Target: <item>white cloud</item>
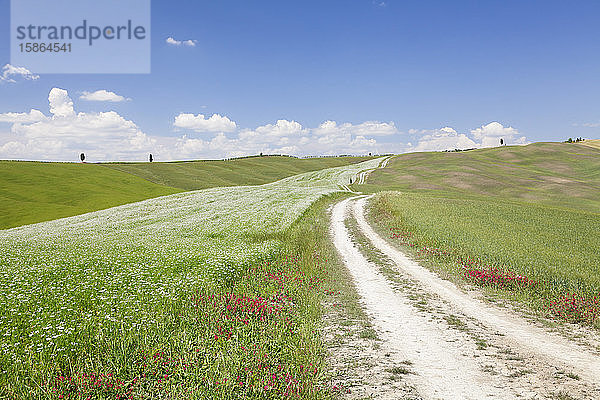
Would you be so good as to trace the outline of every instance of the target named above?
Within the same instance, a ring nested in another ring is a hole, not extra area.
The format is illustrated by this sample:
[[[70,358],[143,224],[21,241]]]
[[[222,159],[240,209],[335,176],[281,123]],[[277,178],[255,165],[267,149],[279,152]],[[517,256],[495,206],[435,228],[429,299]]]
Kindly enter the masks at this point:
[[[427,131],[428,130],[420,131],[412,130],[408,133],[425,133],[425,135],[420,138],[417,145],[411,148],[411,151],[438,151],[473,148],[477,147],[477,144],[471,139],[464,134],[460,134],[454,129],[450,127],[444,127],[440,129]]]
[[[574,126],[580,126],[590,128],[596,128],[600,127],[600,122],[596,122],[598,123],[590,123],[574,124]]]
[[[49,94],[49,114],[32,108],[29,112],[14,112],[0,113],[0,123],[11,123],[10,132],[0,132],[0,158],[63,161],[76,161],[79,153],[84,151],[89,161],[146,160],[149,152],[159,161],[194,159],[214,159],[259,154],[287,154],[296,156],[383,153],[413,151],[438,151],[457,148],[461,149],[485,146],[491,139],[496,144],[497,138],[503,137],[508,144],[524,142],[525,138],[515,129],[493,122],[466,133],[461,133],[451,127],[428,130],[411,129],[405,137],[417,145],[400,143],[399,138],[403,135],[392,122],[367,121],[359,124],[341,123],[326,121],[314,128],[306,127],[296,121],[282,119],[250,129],[240,129],[235,122],[219,114],[209,116],[180,113],[173,121],[174,127],[186,129],[183,135],[172,137],[147,135],[132,121],[126,119],[114,111],[96,113],[76,112],[73,102],[66,90],[54,87]]]
[[[375,139],[361,135],[354,135],[348,131],[344,132],[336,131],[329,134],[315,132],[318,128],[312,129],[304,127],[299,122],[281,119],[272,124],[267,124],[251,129],[242,129],[235,135],[229,136],[222,132],[208,140],[192,138],[185,136],[177,141],[177,151],[184,157],[199,158],[202,154],[209,158],[236,157],[261,153],[268,154],[286,154],[299,156],[314,155],[363,154],[370,152],[377,153],[377,143]]]
[[[197,132],[233,132],[237,127],[236,123],[232,121],[227,117],[218,114],[214,114],[207,119],[203,114],[194,115],[194,114],[181,113],[175,117],[174,126],[180,128],[193,130]]]
[[[166,39],[166,43],[170,45],[177,46],[182,46],[195,47],[198,41],[196,40],[188,39],[190,40],[182,40],[184,41],[174,39],[173,37],[169,37]]]
[[[0,121],[12,123],[10,134],[0,134],[0,158],[9,159],[34,159],[64,161],[74,160],[81,151],[85,152],[89,160],[120,160],[145,159],[148,153],[156,148],[156,140],[143,133],[134,122],[127,120],[114,111],[95,113],[75,113],[73,103],[66,90],[53,87],[48,96],[50,112],[48,116],[37,110],[32,110],[28,113],[8,113],[0,114]]]
[[[175,145],[175,150],[181,157],[186,158],[198,158],[197,155],[202,154],[207,150],[209,143],[201,139],[188,138],[185,134],[183,137],[177,139]]]
[[[505,127],[501,124],[495,121],[470,131],[473,137],[480,142],[482,147],[492,147],[500,145],[500,139],[503,139],[504,144],[524,144],[527,142],[525,136],[520,136],[519,132],[514,127]]]
[[[278,120],[275,125],[269,124],[256,128],[256,133],[261,135],[282,137],[292,135],[298,135],[306,132],[305,131],[301,124],[295,121],[282,120]]]
[[[99,90],[92,92],[84,91],[80,97],[80,99],[88,101],[113,102],[121,102],[131,100],[113,92],[102,89],[103,90]]]
[[[34,74],[26,68],[22,67],[15,67],[10,64],[6,64],[2,69],[2,73],[0,76],[0,82],[12,83],[16,83],[18,78],[26,80],[35,80],[39,79],[39,75]]]
[[[180,45],[183,43],[180,41],[178,41],[171,37],[169,37],[166,39],[166,43],[172,45]]]
[[[42,121],[48,119],[40,110],[31,109],[29,113],[17,113],[11,112],[0,114],[0,122],[17,123],[32,123]]]
[[[50,108],[50,113],[54,115],[54,117],[58,118],[63,117],[71,117],[75,115],[74,110],[73,103],[66,90],[58,88],[53,88],[50,92],[48,97]]]
[[[367,121],[357,125],[354,125],[350,123],[344,123],[339,125],[334,121],[326,121],[313,131],[318,135],[341,135],[346,134],[376,136],[387,136],[399,133],[393,121],[388,123],[375,121]]]
[[[418,142],[416,146],[408,146],[407,151],[437,151],[500,146],[500,137],[505,144],[527,144],[526,136],[521,136],[517,129],[510,127],[505,127],[501,124],[497,122],[492,122],[478,128],[470,130],[470,135],[457,132],[454,128],[448,127],[432,130],[425,130],[409,129],[409,134],[418,136]]]

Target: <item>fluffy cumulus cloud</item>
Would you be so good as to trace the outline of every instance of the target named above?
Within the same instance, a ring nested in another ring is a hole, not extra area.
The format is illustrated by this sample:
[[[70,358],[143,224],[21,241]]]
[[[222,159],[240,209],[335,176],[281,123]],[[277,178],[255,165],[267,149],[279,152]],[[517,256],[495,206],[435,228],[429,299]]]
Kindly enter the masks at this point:
[[[33,109],[28,113],[0,113],[0,122],[11,123],[10,133],[0,134],[0,159],[35,159],[65,161],[76,159],[77,155],[82,151],[89,155],[89,159],[102,160],[120,160],[139,159],[154,147],[156,141],[142,132],[135,123],[124,118],[114,111],[95,113],[76,113],[72,100],[66,90],[54,87],[50,92],[48,98],[50,114],[46,115],[41,111]]]
[[[237,157],[262,153],[269,154],[312,155],[363,154],[378,151],[378,143],[373,136],[384,136],[396,131],[394,124],[369,122],[356,125],[345,123],[339,125],[330,120],[315,128],[308,128],[296,121],[282,119],[250,129],[239,129],[236,123],[224,115],[214,114],[209,117],[201,114],[180,114],[175,117],[173,125],[178,132],[176,136],[151,136],[146,134],[133,122],[113,111],[95,113],[77,112],[73,100],[65,89],[53,88],[48,95],[49,113],[34,109],[27,112],[8,112],[0,114],[0,123],[10,125],[9,132],[3,132],[0,125],[0,158],[66,161],[76,160],[80,152],[84,152],[89,161],[129,160],[145,160],[150,152],[159,160],[166,160]]]
[[[113,92],[102,89],[103,90],[99,90],[92,92],[84,91],[80,97],[80,99],[88,101],[111,102],[123,102],[131,99],[129,99],[124,97]]]
[[[189,40],[177,40],[172,37],[168,37],[166,40],[166,43],[173,46],[182,46],[195,47],[197,43],[197,40],[187,39]]]
[[[388,136],[400,133],[393,122],[385,123],[386,122],[370,121],[364,122],[360,124],[354,125],[350,123],[337,124],[335,121],[326,121],[321,124],[313,131],[318,135],[324,136],[333,135],[345,135],[347,134],[361,136]]]
[[[471,139],[464,134],[460,134],[454,129],[450,127],[442,127],[444,128],[433,130],[414,131],[410,132],[420,134],[417,145],[412,148],[413,151],[438,151],[460,149],[474,148],[478,145]]]
[[[32,123],[42,121],[48,119],[40,110],[31,109],[29,113],[19,113],[11,112],[0,114],[0,122],[15,123]]]
[[[0,76],[0,83],[17,83],[18,80],[35,80],[39,79],[39,75],[33,73],[27,69],[23,67],[16,67],[10,64],[6,64],[2,69],[2,72]]]
[[[146,134],[132,121],[113,111],[95,113],[77,112],[73,101],[66,90],[54,87],[48,95],[49,113],[34,109],[27,112],[12,112],[0,113],[0,159],[20,159],[70,161],[77,160],[79,153],[84,151],[89,161],[134,160],[146,160],[150,152],[157,160],[214,159],[260,154],[285,154],[298,156],[321,155],[398,153],[412,151],[438,151],[499,145],[499,139],[503,138],[506,144],[526,143],[525,137],[512,127],[506,127],[495,121],[465,133],[459,132],[451,127],[429,130],[411,130],[401,133],[392,122],[369,121],[355,124],[346,122],[326,121],[312,128],[293,120],[282,119],[253,128],[240,128],[233,120],[219,114],[210,115],[181,113],[175,117],[173,122],[174,134],[167,136],[151,136]],[[11,129],[2,131],[7,124]]]
[[[185,157],[189,157],[196,152],[202,152],[223,157],[234,157],[250,155],[261,153],[268,154],[284,154],[300,156],[313,155],[326,155],[378,153],[378,143],[374,138],[365,136],[374,123],[368,122],[362,127],[346,123],[339,126],[333,121],[328,121],[316,128],[308,128],[296,121],[281,119],[274,123],[262,125],[252,129],[242,129],[231,135],[220,132],[210,139],[195,138],[191,136],[186,136],[177,141],[177,151]],[[382,128],[376,132],[383,133],[387,128]]]
[[[175,117],[174,126],[178,128],[187,129],[199,132],[233,132],[237,127],[236,123],[230,120],[228,117],[217,114],[213,114],[211,117],[207,118],[202,114],[197,115],[185,113],[181,113]]]
[[[67,91],[59,88],[53,88],[50,92],[48,97],[50,109],[50,113],[56,118],[65,117],[71,117],[75,115],[73,103],[69,96]]]
[[[468,133],[460,133],[451,127],[444,127],[439,129],[429,130],[422,130],[412,129],[407,132],[416,138],[417,145],[408,144],[404,151],[439,151],[459,149],[466,149],[499,146],[501,137],[504,144],[511,145],[528,143],[526,137],[520,134],[517,129],[510,127],[505,127],[501,124],[497,122],[492,122],[472,130]]]
[[[511,127],[505,127],[498,122],[492,122],[470,131],[471,133],[476,140],[481,143],[481,147],[492,147],[500,145],[500,139],[503,139],[503,142],[507,144],[525,144],[527,141],[525,136],[521,136],[515,128]]]

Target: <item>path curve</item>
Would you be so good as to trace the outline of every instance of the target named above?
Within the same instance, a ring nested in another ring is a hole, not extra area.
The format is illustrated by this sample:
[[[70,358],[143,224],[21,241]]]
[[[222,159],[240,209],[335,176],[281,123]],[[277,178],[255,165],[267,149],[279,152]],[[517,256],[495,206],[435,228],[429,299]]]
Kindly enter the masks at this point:
[[[359,173],[356,178],[356,184],[361,185],[365,183],[371,172],[372,172],[377,169],[385,168],[392,157],[393,156],[386,156],[377,168],[365,170]],[[354,193],[358,193],[356,192],[351,192]]]
[[[336,204],[333,208],[331,222],[331,232],[335,246],[352,275],[365,307],[386,343],[393,350],[399,353],[399,360],[411,360],[414,373],[409,378],[423,397],[429,399],[511,399],[517,397],[511,388],[503,388],[488,375],[481,373],[480,365],[466,353],[465,347],[470,345],[452,338],[451,334],[424,314],[418,312],[405,297],[396,292],[376,267],[366,259],[354,245],[344,222],[351,199],[346,199]]]
[[[375,247],[392,260],[398,267],[418,281],[427,289],[455,306],[466,315],[479,321],[489,328],[507,336],[517,347],[544,358],[549,363],[559,364],[574,371],[583,379],[592,384],[597,384],[600,379],[600,357],[589,350],[568,340],[563,337],[540,328],[505,310],[500,309],[473,298],[459,289],[452,283],[442,279],[432,272],[416,263],[391,245],[377,234],[365,220],[364,211],[367,198],[363,197],[354,202],[353,212],[358,224],[359,228]]]

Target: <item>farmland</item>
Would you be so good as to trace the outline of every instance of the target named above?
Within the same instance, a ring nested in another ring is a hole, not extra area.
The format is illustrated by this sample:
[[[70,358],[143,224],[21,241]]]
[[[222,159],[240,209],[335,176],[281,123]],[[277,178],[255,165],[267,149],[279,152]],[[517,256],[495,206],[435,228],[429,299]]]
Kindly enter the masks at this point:
[[[361,190],[372,193],[382,190],[393,190],[420,193],[447,198],[493,199],[497,201],[513,201],[595,212],[600,212],[600,198],[597,194],[600,189],[600,177],[598,173],[600,150],[577,143],[535,143],[530,145],[494,148],[459,152],[415,153],[402,155],[393,159],[388,168],[378,171],[370,176],[368,183]]]
[[[368,350],[378,355],[379,340],[360,304],[353,285],[329,238],[327,207],[344,197],[343,188],[362,171],[377,168],[380,159],[299,174],[261,185],[217,187],[179,193],[194,180],[196,163],[132,164],[129,172],[113,170],[113,164],[72,166],[98,169],[134,179],[125,186],[144,182],[145,188],[165,188],[179,192],[66,218],[0,231],[0,338],[0,397],[75,399],[100,398],[122,399],[161,398],[335,398],[341,386],[331,386],[332,370],[323,339],[325,303],[332,304],[339,316],[335,341],[348,339],[351,325],[360,339],[377,345]],[[514,300],[543,317],[598,327],[600,282],[599,238],[600,215],[594,194],[598,184],[598,150],[579,144],[543,144],[452,153],[407,154],[392,158],[386,169],[374,169],[365,184],[352,186],[353,190],[377,193],[369,202],[369,219],[380,233],[423,264],[463,287],[481,289],[491,300]],[[462,351],[472,345],[467,338],[454,338],[465,363],[452,361],[457,370],[474,368],[478,359],[494,362],[494,355],[479,353],[487,340],[495,350],[504,347],[482,325],[476,328],[477,347],[472,358]],[[359,249],[376,263],[383,263],[358,226],[348,223]],[[274,180],[283,172],[255,166],[255,179]],[[437,371],[433,365],[415,363],[412,367],[422,376]],[[433,323],[460,322],[453,309]],[[415,286],[409,286],[407,298],[429,298]],[[282,162],[283,158],[262,157],[244,162]],[[379,368],[384,375],[402,360],[388,361],[391,365]],[[348,377],[340,374],[333,379],[345,388]],[[170,169],[180,166],[191,169],[182,175]],[[151,175],[140,177],[146,167],[155,168]],[[232,171],[228,183],[243,179]],[[215,170],[213,184],[224,184]],[[384,266],[389,280],[393,280],[392,268]],[[562,378],[553,377],[553,385],[563,385]],[[443,335],[438,349],[447,349]],[[357,344],[352,337],[344,349]],[[535,366],[536,375],[545,367]],[[401,289],[388,297],[402,295]]]
[[[333,157],[300,159],[295,157],[279,156],[265,156],[263,157],[249,157],[226,160],[154,163],[108,163],[103,166],[131,174],[155,183],[184,190],[196,190],[217,187],[245,185],[258,185],[278,180],[290,176],[306,172],[347,165],[368,160],[372,157]]]
[[[304,226],[294,222],[322,197],[333,194],[361,170],[378,166],[380,160],[306,173],[261,186],[220,188],[180,193],[59,220],[2,231],[0,288],[2,348],[0,358],[2,395],[17,398],[55,397],[85,398],[89,396],[136,399],[142,393],[163,393],[175,396],[192,392],[199,398],[252,395],[267,398],[298,394],[311,399],[326,395],[317,388],[322,377],[318,333],[318,295],[322,289],[324,262],[304,238],[299,241],[297,230]]]
[[[222,186],[257,185],[275,181],[296,174],[355,163],[368,159],[357,157],[339,157],[302,159],[275,156],[271,157],[256,157],[230,160],[163,163],[119,163],[97,164],[52,163],[0,161],[0,208],[4,211],[0,216],[0,229],[2,229],[76,215],[155,197],[186,191]]]
[[[0,179],[2,183],[0,190],[0,207],[3,211],[0,216],[0,229],[2,229],[75,215],[154,197],[176,193],[177,189],[161,186],[144,180],[138,177],[111,170],[91,164],[53,163],[0,161]]]
[[[402,193],[383,192],[374,198],[370,216],[392,241],[428,264],[443,275],[457,281],[480,286],[493,293],[516,300],[542,315],[557,319],[597,326],[600,322],[600,258],[598,254],[600,225],[600,206],[598,202],[600,155],[598,150],[578,144],[552,144],[543,143],[522,147],[488,149],[457,153],[415,154],[400,156],[390,162],[390,169],[374,171],[369,181],[370,191],[393,189]]]

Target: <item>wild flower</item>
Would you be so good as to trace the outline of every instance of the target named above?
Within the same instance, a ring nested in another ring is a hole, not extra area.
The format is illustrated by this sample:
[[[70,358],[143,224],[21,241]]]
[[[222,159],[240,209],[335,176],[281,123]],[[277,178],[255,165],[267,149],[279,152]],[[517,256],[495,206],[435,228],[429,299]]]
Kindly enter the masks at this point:
[[[0,231],[0,371],[0,398],[4,388],[38,387],[50,376],[71,378],[58,381],[62,388],[83,388],[92,383],[110,398],[117,392],[126,395],[129,388],[145,393],[162,390],[182,381],[184,375],[192,373],[212,377],[223,365],[209,368],[195,358],[210,357],[205,350],[217,341],[219,354],[241,357],[237,352],[226,353],[234,340],[245,340],[273,327],[282,327],[287,338],[296,334],[297,296],[319,287],[321,278],[303,273],[297,258],[289,257],[276,264],[266,264],[281,257],[282,248],[281,235],[319,198],[342,190],[349,178],[362,170],[377,167],[379,159],[360,164],[306,173],[261,186],[217,188],[171,195],[68,218]],[[261,293],[228,292],[230,297],[223,297],[223,291],[243,279],[255,282],[246,275],[253,267],[262,281],[270,286]],[[143,361],[138,349],[147,350],[163,348],[184,353],[159,366]],[[297,393],[294,379],[300,379],[293,366],[287,366],[278,381],[289,375],[289,391]],[[198,293],[214,298],[196,310],[189,307],[188,300]],[[244,380],[243,388],[256,388],[252,380]],[[199,338],[195,347],[190,344],[189,336]],[[112,380],[104,373],[114,373],[121,381]],[[64,389],[63,396],[76,396],[68,389]],[[108,365],[118,366],[117,370],[109,370]],[[281,387],[271,382],[267,387]],[[183,362],[183,355],[192,359]],[[234,380],[229,377],[225,387]]]
[[[596,296],[583,293],[560,292],[554,291],[550,293],[543,288],[555,286],[548,282],[541,282],[533,280],[522,274],[516,273],[506,266],[497,266],[490,263],[482,262],[478,256],[467,256],[459,255],[457,251],[445,249],[424,245],[409,230],[398,228],[390,228],[390,238],[399,240],[402,244],[413,248],[419,256],[450,259],[459,268],[465,280],[476,285],[492,287],[497,289],[514,291],[519,290],[539,290],[542,295],[544,307],[550,317],[570,322],[592,325],[600,322],[600,293]]]

